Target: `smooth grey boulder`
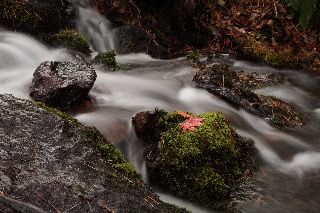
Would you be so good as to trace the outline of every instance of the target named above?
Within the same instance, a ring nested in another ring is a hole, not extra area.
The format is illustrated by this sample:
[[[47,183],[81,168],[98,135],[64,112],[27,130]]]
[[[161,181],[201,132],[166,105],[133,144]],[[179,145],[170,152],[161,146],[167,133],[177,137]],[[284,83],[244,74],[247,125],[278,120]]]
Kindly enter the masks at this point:
[[[139,177],[136,173],[130,174],[123,172],[121,165],[126,166],[128,162],[120,163],[114,161],[124,157],[119,157],[119,152],[109,143],[103,137],[95,128],[85,126],[62,112],[52,108],[48,108],[44,105],[25,100],[18,99],[10,95],[0,95],[0,212],[69,212],[73,213],[104,212],[175,212],[178,208],[162,202]],[[106,148],[101,151],[102,146]]]
[[[32,82],[30,86],[30,95],[34,100],[42,102],[52,107],[65,108],[78,104],[85,100],[88,96],[88,94],[94,84],[97,76],[94,68],[85,63],[77,62],[67,62],[49,61],[45,61],[38,66],[33,75],[34,76]]]

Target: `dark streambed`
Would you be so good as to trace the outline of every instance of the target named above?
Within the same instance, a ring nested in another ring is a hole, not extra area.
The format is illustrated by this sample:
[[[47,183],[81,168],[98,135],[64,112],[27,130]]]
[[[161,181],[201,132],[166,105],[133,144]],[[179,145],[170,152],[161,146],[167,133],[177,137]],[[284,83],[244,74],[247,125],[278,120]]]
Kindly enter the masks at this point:
[[[222,111],[230,118],[233,126],[242,134],[253,138],[263,160],[261,171],[256,177],[262,183],[257,192],[250,195],[251,200],[238,202],[237,209],[243,212],[320,212],[320,199],[318,195],[320,188],[320,130],[320,117],[319,78],[303,72],[284,70],[275,70],[271,68],[232,59],[223,59],[236,68],[250,72],[280,72],[290,80],[286,84],[258,90],[260,94],[271,94],[293,102],[306,114],[306,124],[302,127],[286,133],[270,127],[266,122],[241,110],[235,109],[226,103],[210,95],[206,91],[194,88],[191,80],[195,71],[185,63],[185,59],[166,61],[156,60],[142,54],[135,55],[119,56],[118,61],[134,63],[134,69],[125,72],[109,73],[98,71],[98,77],[94,87],[90,94],[94,100],[90,108],[75,109],[72,113],[83,123],[95,126],[128,156],[129,160],[134,163],[140,172],[145,173],[141,156],[141,148],[133,143],[135,138],[130,128],[131,117],[136,113],[145,110],[152,110],[156,107],[165,109],[169,111],[182,110],[198,113],[210,111]],[[68,60],[60,50],[49,50],[37,42],[23,35],[14,33],[0,32],[0,68],[0,93],[9,93],[21,98],[29,98],[28,89],[35,69],[43,60]],[[169,197],[167,201],[179,202]],[[193,209],[194,212],[200,212],[200,209]]]

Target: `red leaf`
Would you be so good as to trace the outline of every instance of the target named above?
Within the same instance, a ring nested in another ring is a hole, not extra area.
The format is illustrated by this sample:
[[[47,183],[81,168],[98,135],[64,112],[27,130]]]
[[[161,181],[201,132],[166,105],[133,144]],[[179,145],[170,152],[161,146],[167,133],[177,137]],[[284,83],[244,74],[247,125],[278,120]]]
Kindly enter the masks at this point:
[[[203,125],[202,122],[205,119],[201,118],[198,118],[192,117],[190,118],[179,124],[179,125],[183,132],[186,132],[188,130],[193,131],[198,127]]]

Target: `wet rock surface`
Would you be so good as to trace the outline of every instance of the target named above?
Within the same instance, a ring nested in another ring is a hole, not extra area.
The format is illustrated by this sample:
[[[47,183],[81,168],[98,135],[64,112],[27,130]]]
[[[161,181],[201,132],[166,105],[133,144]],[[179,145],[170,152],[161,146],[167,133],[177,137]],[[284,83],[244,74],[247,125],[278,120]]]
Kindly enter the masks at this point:
[[[140,112],[135,115],[132,119],[132,122],[135,128],[137,136],[146,139],[148,142],[148,139],[151,138],[147,136],[151,135],[154,135],[155,131],[156,123],[157,119],[159,116],[159,114],[145,111],[146,112]]]
[[[47,61],[40,64],[33,74],[34,77],[30,86],[30,95],[34,100],[39,101],[45,103],[50,106],[62,108],[67,108],[71,106],[79,103],[87,98],[88,94],[94,83],[96,79],[96,73],[94,69],[90,66],[84,63],[76,62],[57,62]]]
[[[170,212],[178,209],[162,202],[137,176],[125,175],[114,168],[112,160],[101,156],[97,150],[98,144],[104,144],[109,146],[109,151],[114,148],[93,128],[87,127],[68,117],[54,110],[50,112],[38,107],[32,102],[15,98],[10,95],[0,95],[0,212],[80,212]]]
[[[137,53],[145,53],[150,55],[155,58],[166,58],[168,57],[168,53],[166,49],[160,45],[155,43],[155,42],[146,32],[139,28],[132,25],[128,25],[130,26],[124,26],[119,28],[117,32],[118,42],[118,50],[117,50],[120,54]]]
[[[270,96],[258,95],[253,90],[271,85],[274,85],[284,83],[284,79],[281,75],[274,73],[267,74],[247,73],[231,69],[229,65],[213,63],[206,65],[198,65],[199,69],[195,75],[193,81],[197,87],[202,88],[226,101],[234,106],[244,109],[250,113],[265,119],[270,124],[279,128],[290,128],[303,125],[303,115],[295,109],[295,107],[277,98]]]

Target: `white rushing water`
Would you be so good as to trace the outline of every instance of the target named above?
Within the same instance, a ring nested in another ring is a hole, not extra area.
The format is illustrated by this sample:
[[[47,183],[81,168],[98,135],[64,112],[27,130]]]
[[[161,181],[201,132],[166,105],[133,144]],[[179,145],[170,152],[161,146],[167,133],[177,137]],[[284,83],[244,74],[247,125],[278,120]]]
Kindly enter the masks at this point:
[[[89,39],[92,46],[95,51],[104,52],[111,49],[115,49],[115,42],[114,33],[111,29],[111,22],[101,16],[98,12],[89,7],[84,7],[80,5],[79,5],[77,9],[78,9],[78,17],[77,28],[80,33],[85,36]]]
[[[132,70],[125,72],[105,72],[97,70],[97,79],[90,94],[93,98],[93,104],[91,109],[78,112],[76,116],[81,122],[95,126],[108,138],[115,144],[126,141],[125,146],[121,148],[126,154],[128,158],[144,176],[146,182],[147,177],[143,158],[143,144],[137,143],[137,139],[130,124],[131,118],[135,113],[146,110],[153,110],[157,107],[168,111],[181,110],[189,111],[197,114],[210,111],[221,111],[229,117],[233,125],[240,134],[253,139],[255,144],[267,166],[284,174],[290,174],[290,177],[301,178],[306,173],[313,172],[317,174],[320,170],[320,161],[319,142],[320,134],[317,130],[320,125],[320,108],[319,99],[315,100],[310,92],[300,85],[290,84],[280,89],[276,87],[270,87],[257,92],[279,96],[295,103],[313,116],[313,124],[319,125],[314,129],[310,128],[302,132],[310,132],[299,136],[281,131],[272,127],[263,120],[252,115],[240,109],[236,109],[225,102],[211,95],[204,90],[195,88],[190,81],[195,71],[184,63],[184,58],[167,61],[154,59],[144,54],[132,54],[117,57],[117,60],[123,63],[129,63],[137,65]],[[40,43],[25,35],[11,32],[0,31],[0,93],[12,94],[18,97],[29,98],[29,88],[34,70],[43,60],[67,60],[60,50],[50,50]],[[89,34],[94,40],[97,50],[104,51],[115,46],[110,38],[110,30],[105,27],[110,24],[105,20],[96,21],[97,14],[85,8],[80,8],[80,19],[79,30]],[[263,73],[274,69],[255,64],[230,60],[227,63],[234,64],[236,69],[240,68],[253,72],[259,71]],[[305,74],[300,74],[306,82],[316,83],[312,78]],[[170,195],[160,194],[163,199],[172,200]]]
[[[53,60],[58,58],[58,51],[51,51],[42,44],[27,36],[22,34],[11,32],[0,31],[0,91],[2,94],[5,93],[13,94],[18,97],[23,98],[28,98],[29,88],[30,82],[31,84],[32,76],[34,71],[40,63],[46,60]]]

